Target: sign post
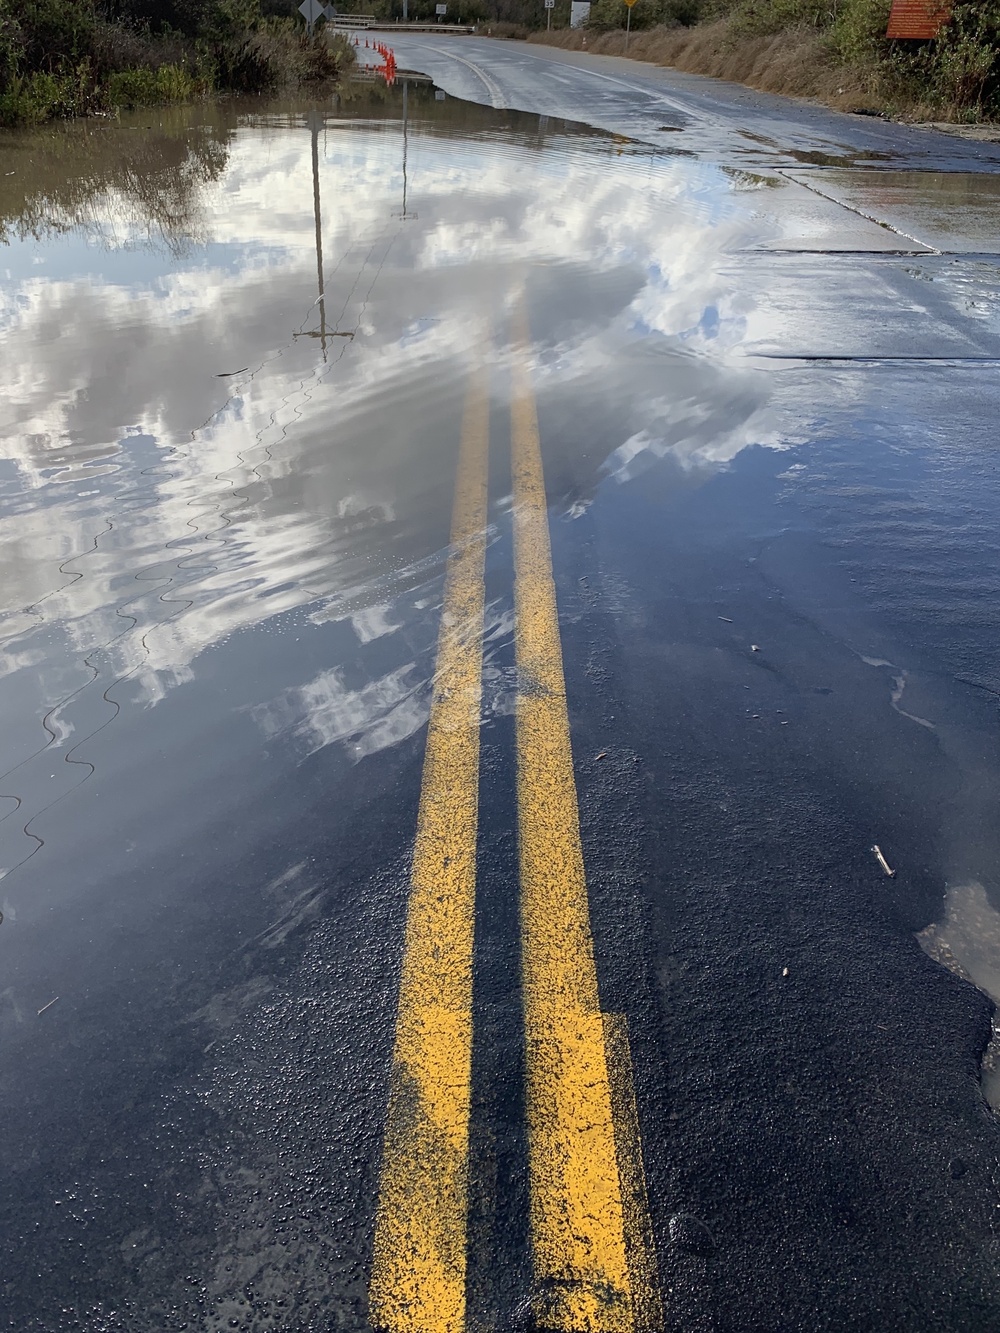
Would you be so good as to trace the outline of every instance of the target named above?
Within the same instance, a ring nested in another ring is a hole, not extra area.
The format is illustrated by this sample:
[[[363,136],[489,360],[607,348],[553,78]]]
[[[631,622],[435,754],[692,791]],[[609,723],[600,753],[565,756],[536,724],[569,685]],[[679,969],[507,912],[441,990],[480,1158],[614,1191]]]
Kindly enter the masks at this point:
[[[544,5],[547,16],[547,31],[551,31],[551,21],[552,11],[555,6],[555,0],[544,0]]]
[[[637,0],[623,0],[627,7],[627,21],[625,45],[625,53],[627,54],[629,43],[630,34],[631,12],[633,6]]]
[[[306,22],[308,34],[312,35],[315,23],[324,13],[324,6],[317,0],[302,0],[302,2],[298,7]]]

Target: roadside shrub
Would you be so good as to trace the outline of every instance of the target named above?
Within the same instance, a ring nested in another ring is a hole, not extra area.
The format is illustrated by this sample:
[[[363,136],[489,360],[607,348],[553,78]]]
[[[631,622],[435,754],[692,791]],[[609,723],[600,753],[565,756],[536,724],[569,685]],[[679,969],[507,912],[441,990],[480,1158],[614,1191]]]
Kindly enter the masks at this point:
[[[835,11],[829,0],[745,0],[732,11],[730,26],[730,38],[736,42],[743,37],[766,36],[797,27],[819,29],[829,26]]]
[[[892,57],[892,47],[885,36],[892,0],[843,0],[831,28],[831,36],[834,49],[844,62],[869,65]]]
[[[33,124],[58,116],[179,101],[212,87],[244,93],[269,91],[283,85],[332,79],[353,59],[353,50],[341,35],[306,37],[300,19],[264,19],[259,0],[0,0],[0,125]]]
[[[24,42],[23,33],[18,19],[12,8],[11,0],[0,0],[0,94],[5,89],[23,63],[24,53]]]
[[[109,106],[123,108],[140,107],[185,100],[195,93],[197,86],[195,81],[187,71],[176,65],[163,65],[156,69],[141,67],[119,71],[110,75],[107,86],[107,97]]]
[[[735,41],[745,37],[767,35],[801,26],[817,29],[825,28],[833,21],[839,0],[637,0],[632,11],[632,31],[659,26],[668,28],[726,19],[728,33]],[[609,31],[626,26],[626,10],[621,0],[594,0],[587,27],[595,31]]]
[[[34,125],[54,117],[72,115],[85,108],[80,105],[77,80],[70,76],[60,76],[41,71],[25,76],[14,76],[0,93],[0,126],[8,127],[20,124]]]
[[[980,106],[985,88],[993,70],[996,59],[996,50],[972,37],[964,35],[954,42],[943,46],[938,64],[936,85],[944,100],[960,107],[972,109]]]
[[[113,23],[102,17],[95,24],[91,47],[91,58],[96,78],[103,79],[113,72],[145,67],[153,69],[169,64],[194,70],[196,63],[192,56],[192,46],[179,34],[154,34],[148,29],[121,23]]]
[[[320,40],[310,42],[300,36],[299,41],[305,44],[304,63],[301,77],[306,81],[321,82],[337,78],[345,70],[356,64],[356,57],[353,45],[345,34],[322,32]]]
[[[67,65],[72,65],[89,56],[96,17],[91,0],[67,3],[62,0],[11,0],[10,9],[20,31],[19,73],[43,70],[52,73]]]
[[[252,32],[245,37],[218,43],[214,52],[215,82],[218,87],[238,92],[260,92],[276,88],[281,81],[283,65],[287,64],[288,52],[282,50],[280,39],[276,40],[273,34],[265,32]]]
[[[531,29],[522,24],[511,22],[487,20],[481,28],[481,32],[496,38],[516,40],[525,40],[529,37]]]
[[[892,0],[636,0],[629,56],[691,72],[739,81],[765,91],[817,97],[845,110],[880,110],[889,115],[966,120],[1000,117],[1000,0],[958,0],[950,20],[932,42],[890,41],[885,36]],[[618,0],[594,0],[587,29],[530,33],[529,40],[604,54],[624,53],[625,6]]]
[[[213,51],[214,81],[217,87],[241,93],[257,93],[272,90],[283,85],[332,80],[355,59],[352,45],[341,34],[329,35],[322,31],[314,38],[307,37],[300,25],[284,19],[271,19],[246,36],[218,43]]]
[[[637,0],[632,9],[631,27],[634,32],[658,26],[670,27],[689,26],[697,22],[703,14],[704,6],[701,0]],[[626,27],[626,10],[622,0],[594,0],[587,25],[591,31],[604,32]]]
[[[483,34],[502,39],[517,40],[527,40],[531,35],[532,30],[524,25],[511,22],[487,20],[479,29]]]
[[[957,107],[987,114],[1000,114],[1000,0],[987,0],[987,3],[963,3],[956,6],[950,21],[935,43],[936,84],[940,97]]]
[[[943,99],[960,107],[974,108],[980,105],[986,85],[992,73],[996,59],[996,51],[988,45],[969,35],[963,35],[953,42],[944,44],[939,57],[936,83]]]

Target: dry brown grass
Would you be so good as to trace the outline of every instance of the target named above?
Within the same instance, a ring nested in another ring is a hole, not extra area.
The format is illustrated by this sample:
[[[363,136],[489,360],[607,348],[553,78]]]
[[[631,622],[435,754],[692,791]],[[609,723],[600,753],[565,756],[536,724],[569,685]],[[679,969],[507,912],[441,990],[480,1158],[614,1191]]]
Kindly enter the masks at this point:
[[[686,27],[658,27],[631,34],[628,55],[634,59],[687,72],[736,82],[764,92],[815,99],[840,110],[875,110],[918,115],[925,109],[915,105],[901,106],[898,90],[887,86],[877,71],[854,69],[837,62],[828,43],[814,28],[794,28],[763,36],[746,36],[732,33],[728,19]],[[598,54],[624,55],[625,32],[588,33],[580,29],[533,33],[529,41]]]
[[[529,39],[531,31],[527,26],[517,23],[494,20],[484,20],[480,25],[479,31],[481,35],[485,35],[500,38],[516,40],[525,40]]]

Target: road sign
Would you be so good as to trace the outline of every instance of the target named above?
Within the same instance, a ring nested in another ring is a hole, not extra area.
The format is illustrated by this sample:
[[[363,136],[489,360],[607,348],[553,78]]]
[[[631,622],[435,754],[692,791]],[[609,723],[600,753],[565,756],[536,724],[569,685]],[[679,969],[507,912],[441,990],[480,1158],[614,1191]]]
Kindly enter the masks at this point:
[[[546,10],[550,10],[555,8],[555,0],[544,0],[544,6]]]
[[[435,12],[437,16],[445,16],[447,13],[447,4],[437,4],[435,8]]]
[[[943,25],[951,16],[951,0],[906,0],[893,0],[886,36],[897,39],[929,40],[935,37]]]
[[[323,8],[322,13],[329,23],[337,16],[339,12],[333,4],[327,3]]]
[[[636,2],[636,0],[623,0],[630,9]]]
[[[324,13],[324,6],[317,0],[303,0],[299,7],[299,11],[310,26],[314,24]]]

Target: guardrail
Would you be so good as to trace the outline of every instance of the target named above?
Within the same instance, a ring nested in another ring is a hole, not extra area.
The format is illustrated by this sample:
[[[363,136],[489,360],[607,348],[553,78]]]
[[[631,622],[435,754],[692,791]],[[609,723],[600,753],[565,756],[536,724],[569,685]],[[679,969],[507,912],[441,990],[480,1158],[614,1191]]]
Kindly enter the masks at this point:
[[[421,32],[440,32],[471,34],[477,31],[477,25],[450,24],[423,22],[408,22],[381,20],[369,15],[344,14],[327,21],[327,28],[334,30],[365,30],[373,28],[385,30]]]

